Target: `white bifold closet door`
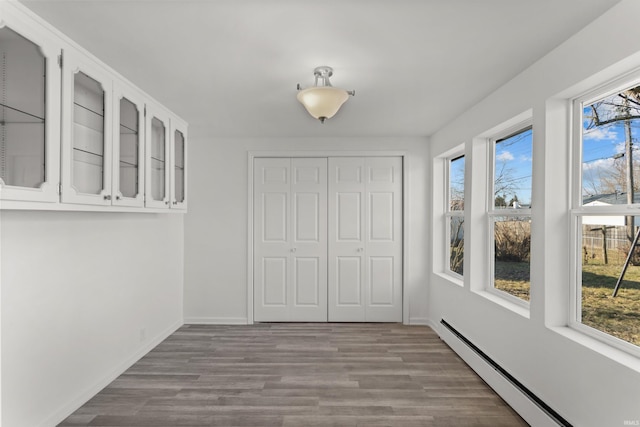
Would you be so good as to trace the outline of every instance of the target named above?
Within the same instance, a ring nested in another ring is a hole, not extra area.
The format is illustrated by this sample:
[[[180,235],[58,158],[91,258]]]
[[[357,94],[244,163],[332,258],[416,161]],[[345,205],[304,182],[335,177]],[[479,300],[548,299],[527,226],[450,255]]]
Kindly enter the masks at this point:
[[[328,218],[329,240],[328,321],[353,322],[402,322],[402,159],[398,157],[343,157],[329,159],[329,183]]]
[[[254,321],[259,322],[291,321],[310,322],[330,321],[337,322],[402,322],[402,159],[398,157],[337,157],[329,158],[254,158]]]
[[[255,158],[254,163],[254,321],[327,321],[327,158]]]

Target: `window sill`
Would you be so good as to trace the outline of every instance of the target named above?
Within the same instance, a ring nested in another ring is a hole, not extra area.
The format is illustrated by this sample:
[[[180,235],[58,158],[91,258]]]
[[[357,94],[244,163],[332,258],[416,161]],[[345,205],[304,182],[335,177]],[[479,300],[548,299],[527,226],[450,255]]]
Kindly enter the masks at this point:
[[[614,347],[604,342],[590,336],[569,326],[551,326],[550,330],[570,340],[618,363],[640,374],[640,358],[623,350]]]
[[[451,283],[460,287],[464,287],[463,277],[462,276],[458,276],[450,273],[444,272],[435,272],[436,275],[445,280]]]
[[[509,299],[504,296],[500,295],[496,292],[493,292],[486,290],[473,291],[480,296],[500,306],[525,318],[528,319],[530,318],[530,311],[528,307],[515,302],[510,301]]]

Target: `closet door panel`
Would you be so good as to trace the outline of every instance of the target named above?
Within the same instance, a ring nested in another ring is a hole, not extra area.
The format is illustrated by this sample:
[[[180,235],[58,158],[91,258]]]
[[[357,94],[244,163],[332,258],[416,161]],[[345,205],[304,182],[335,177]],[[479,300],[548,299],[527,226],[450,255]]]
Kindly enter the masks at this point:
[[[367,285],[366,302],[366,321],[383,322],[402,322],[402,159],[394,157],[370,157],[366,159],[365,178],[367,205],[365,218],[366,228],[366,280]]]
[[[290,208],[290,159],[255,159],[254,166],[254,320],[259,321],[289,321],[288,295],[290,262],[289,212]]]
[[[254,315],[255,321],[327,321],[327,287],[326,166],[326,159],[297,159],[261,158],[254,160]]]
[[[402,322],[402,158],[384,157],[374,157],[354,158],[329,158],[329,279],[329,321]]]
[[[388,306],[394,304],[394,291],[397,284],[394,279],[394,257],[369,257],[369,281],[370,285],[369,289],[370,301],[370,306]]]
[[[327,207],[327,160],[323,158],[292,158],[291,162],[292,180],[291,189],[292,211],[291,216],[292,220],[291,227],[292,240],[291,245],[292,264],[290,298],[290,320],[295,321],[327,321],[327,220],[326,215]]]
[[[356,322],[365,320],[364,275],[364,237],[363,204],[365,192],[364,178],[365,158],[345,157],[343,158],[329,158],[329,213],[328,217],[329,235],[329,253],[328,257],[329,279],[329,321],[349,321]]]
[[[337,306],[342,307],[346,306],[363,307],[363,302],[361,296],[362,283],[361,268],[361,257],[351,257],[343,256],[336,259],[337,264],[335,280],[336,284],[337,300]]]
[[[265,306],[275,306],[286,307],[287,301],[286,288],[287,290],[287,279],[288,261],[286,257],[264,257],[262,260],[263,273],[262,271],[262,292],[263,298],[261,303]]]
[[[288,192],[271,192],[269,193],[264,193],[262,199],[262,210],[261,215],[263,219],[263,224],[262,243],[286,243],[288,239],[287,233],[288,219],[287,211],[288,209]]]
[[[296,257],[296,261],[294,267],[294,280],[295,284],[294,293],[294,302],[295,306],[300,307],[309,306],[314,307],[318,307],[320,302],[319,293],[319,266],[323,261],[317,257]]]

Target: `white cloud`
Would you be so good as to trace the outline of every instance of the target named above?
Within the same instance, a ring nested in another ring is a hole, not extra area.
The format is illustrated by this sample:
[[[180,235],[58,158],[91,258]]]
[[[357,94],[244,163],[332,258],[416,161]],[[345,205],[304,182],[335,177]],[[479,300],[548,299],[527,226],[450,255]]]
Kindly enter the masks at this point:
[[[514,156],[508,151],[503,151],[503,152],[496,156],[496,160],[503,161],[509,161],[514,160]]]
[[[618,133],[610,128],[592,128],[592,129],[585,131],[583,136],[585,140],[616,140],[618,137]]]
[[[605,159],[599,159],[592,162],[585,163],[584,162],[582,166],[583,172],[590,171],[608,171],[613,168],[614,160],[613,158],[607,158]]]

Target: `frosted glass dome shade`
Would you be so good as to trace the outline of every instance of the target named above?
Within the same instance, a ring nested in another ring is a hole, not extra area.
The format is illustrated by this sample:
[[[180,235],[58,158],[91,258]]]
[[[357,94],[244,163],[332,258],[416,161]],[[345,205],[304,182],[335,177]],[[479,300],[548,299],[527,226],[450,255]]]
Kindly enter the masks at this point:
[[[296,98],[302,103],[310,115],[323,122],[325,119],[333,117],[348,98],[350,94],[345,90],[329,86],[316,86],[299,91]]]

